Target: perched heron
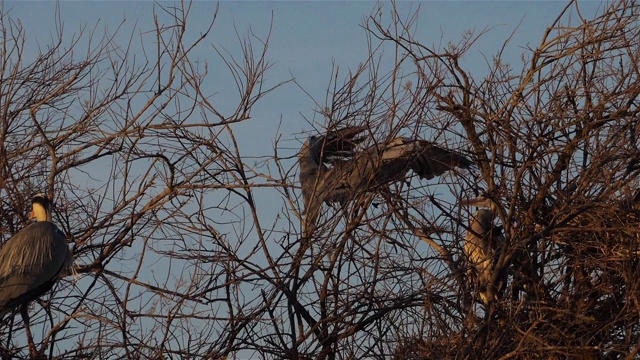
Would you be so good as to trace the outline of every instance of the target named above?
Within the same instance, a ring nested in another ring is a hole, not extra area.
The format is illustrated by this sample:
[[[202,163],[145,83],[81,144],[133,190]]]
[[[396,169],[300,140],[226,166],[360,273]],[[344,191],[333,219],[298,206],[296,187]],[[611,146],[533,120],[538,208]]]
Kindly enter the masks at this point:
[[[362,191],[375,191],[379,186],[404,179],[410,169],[421,178],[431,179],[455,168],[469,168],[473,163],[461,154],[445,149],[425,140],[397,137],[386,143],[365,147],[359,146],[365,138],[360,135],[367,127],[347,127],[326,133],[324,136],[311,136],[303,145],[299,153],[300,179],[307,222],[314,222],[323,203],[337,203],[344,204]]]
[[[60,276],[66,275],[72,265],[73,257],[67,244],[66,236],[51,222],[50,200],[43,195],[39,194],[33,197],[31,218],[35,217],[38,221],[31,224],[10,238],[0,250],[0,318],[20,306],[26,329],[30,347],[30,351],[35,351],[30,331],[28,327],[28,303],[50,290]]]
[[[469,226],[465,238],[464,251],[470,266],[468,273],[470,279],[473,279],[476,291],[481,301],[486,305],[497,298],[498,294],[497,288],[494,284],[494,275],[497,270],[495,267],[495,258],[499,246],[505,242],[501,227],[494,225],[495,213],[495,204],[484,198],[479,198],[474,201],[467,202],[466,205],[487,206],[488,208],[481,208],[476,211],[470,221]]]

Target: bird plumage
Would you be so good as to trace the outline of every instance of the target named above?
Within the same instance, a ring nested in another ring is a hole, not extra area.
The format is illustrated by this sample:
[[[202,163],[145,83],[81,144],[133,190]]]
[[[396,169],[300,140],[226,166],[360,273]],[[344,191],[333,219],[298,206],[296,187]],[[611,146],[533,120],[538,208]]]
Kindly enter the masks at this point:
[[[410,169],[421,178],[431,179],[455,168],[468,168],[473,164],[470,160],[458,153],[445,149],[425,140],[397,137],[388,142],[365,147],[359,146],[365,139],[361,134],[366,127],[348,127],[333,131],[319,137],[312,136],[303,145],[299,153],[300,177],[307,221],[314,221],[323,203],[344,203],[362,191],[375,191],[377,187],[404,179]]]
[[[485,208],[476,211],[470,221],[468,230],[465,237],[464,250],[469,266],[468,276],[474,281],[476,291],[482,302],[486,305],[491,301],[495,299],[497,292],[496,288],[493,284],[494,274],[496,271],[494,262],[498,247],[505,241],[501,229],[494,224],[495,215],[493,211]]]
[[[31,224],[14,235],[0,250],[0,318],[18,306],[26,303],[40,296],[50,289],[61,274],[66,274],[67,268],[72,262],[72,256],[69,250],[65,235],[50,221],[51,217],[48,200],[41,196],[35,196],[33,204],[33,213],[39,222]]]
[[[315,214],[324,200],[312,201],[319,198],[324,199],[329,202],[342,202],[346,197],[345,189],[338,188],[332,183],[337,172],[344,167],[349,159],[353,158],[357,146],[363,139],[357,135],[365,129],[364,127],[350,127],[330,132],[323,136],[311,136],[303,145],[299,153],[300,179],[305,207],[305,212],[309,218],[311,214]],[[332,164],[331,169],[326,165]]]

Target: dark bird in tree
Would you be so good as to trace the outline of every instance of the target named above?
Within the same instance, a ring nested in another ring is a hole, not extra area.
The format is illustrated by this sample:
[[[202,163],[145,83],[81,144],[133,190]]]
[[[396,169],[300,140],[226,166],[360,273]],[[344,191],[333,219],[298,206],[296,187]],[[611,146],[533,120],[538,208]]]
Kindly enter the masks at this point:
[[[496,279],[494,275],[499,271],[496,267],[495,263],[498,249],[505,241],[501,227],[495,225],[494,222],[496,216],[494,205],[489,202],[483,197],[467,202],[466,205],[487,206],[490,208],[484,208],[478,209],[470,220],[469,226],[465,238],[464,251],[469,264],[468,276],[474,283],[475,291],[482,302],[485,306],[498,297],[498,288],[501,286],[495,286],[495,281],[501,282],[501,279]]]
[[[57,280],[68,273],[74,260],[67,243],[66,237],[51,221],[50,200],[40,194],[33,197],[31,218],[35,217],[37,221],[23,229],[8,240],[0,250],[0,319],[19,306],[25,323],[31,356],[35,355],[35,348],[28,324],[28,303],[50,290]]]
[[[364,127],[348,127],[329,132],[323,136],[311,136],[303,145],[299,153],[300,179],[307,223],[314,222],[323,203],[339,203],[343,205],[348,201],[355,198],[363,191],[376,191],[383,185],[406,179],[407,172],[411,170],[421,178],[431,179],[455,168],[468,168],[473,164],[470,160],[458,153],[445,149],[425,140],[397,137],[387,142],[365,147],[359,146],[366,138],[360,134],[368,128]]]

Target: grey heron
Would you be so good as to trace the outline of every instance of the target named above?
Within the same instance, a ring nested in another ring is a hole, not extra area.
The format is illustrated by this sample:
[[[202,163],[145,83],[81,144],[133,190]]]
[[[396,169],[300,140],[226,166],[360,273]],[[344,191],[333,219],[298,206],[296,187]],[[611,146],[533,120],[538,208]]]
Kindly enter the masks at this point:
[[[495,267],[495,259],[498,249],[505,241],[501,228],[494,224],[496,208],[495,203],[485,197],[481,197],[474,200],[463,203],[463,205],[473,205],[486,208],[480,208],[475,212],[470,220],[468,229],[465,237],[464,252],[469,265],[468,276],[475,282],[475,289],[480,299],[486,306],[497,297],[498,293],[497,287],[494,284],[494,275],[497,270]]]
[[[362,191],[375,191],[382,185],[405,179],[407,173],[410,169],[421,178],[431,179],[455,168],[469,168],[473,163],[461,154],[443,148],[425,140],[402,137],[396,137],[387,142],[366,147],[359,146],[365,138],[360,134],[368,128],[360,127],[347,127],[329,132],[323,136],[311,136],[303,145],[299,153],[300,179],[307,222],[314,222],[323,203],[339,203],[344,205],[347,201],[354,198]]]
[[[28,309],[27,304],[50,290],[61,275],[65,275],[70,268],[73,260],[65,235],[52,223],[52,219],[49,199],[39,193],[32,199],[32,211],[31,216],[36,218],[37,222],[31,224],[17,233],[7,241],[0,250],[0,319],[16,308],[20,307],[26,329],[31,355],[35,351],[30,331],[28,327]]]

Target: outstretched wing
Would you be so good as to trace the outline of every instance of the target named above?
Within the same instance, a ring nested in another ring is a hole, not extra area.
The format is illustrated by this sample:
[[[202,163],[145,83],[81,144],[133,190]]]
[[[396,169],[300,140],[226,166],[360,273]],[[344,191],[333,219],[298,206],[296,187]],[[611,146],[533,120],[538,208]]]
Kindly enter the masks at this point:
[[[410,168],[422,178],[431,179],[455,168],[468,169],[473,163],[469,159],[454,151],[442,148],[424,140],[418,140],[417,146],[417,154],[411,157]]]
[[[376,174],[376,179],[378,183],[382,183],[390,181],[394,181],[403,177],[410,168],[422,178],[431,179],[457,167],[467,169],[474,163],[459,153],[439,147],[428,141],[422,140],[416,140],[403,137],[398,137],[385,146],[382,155],[382,163]]]

